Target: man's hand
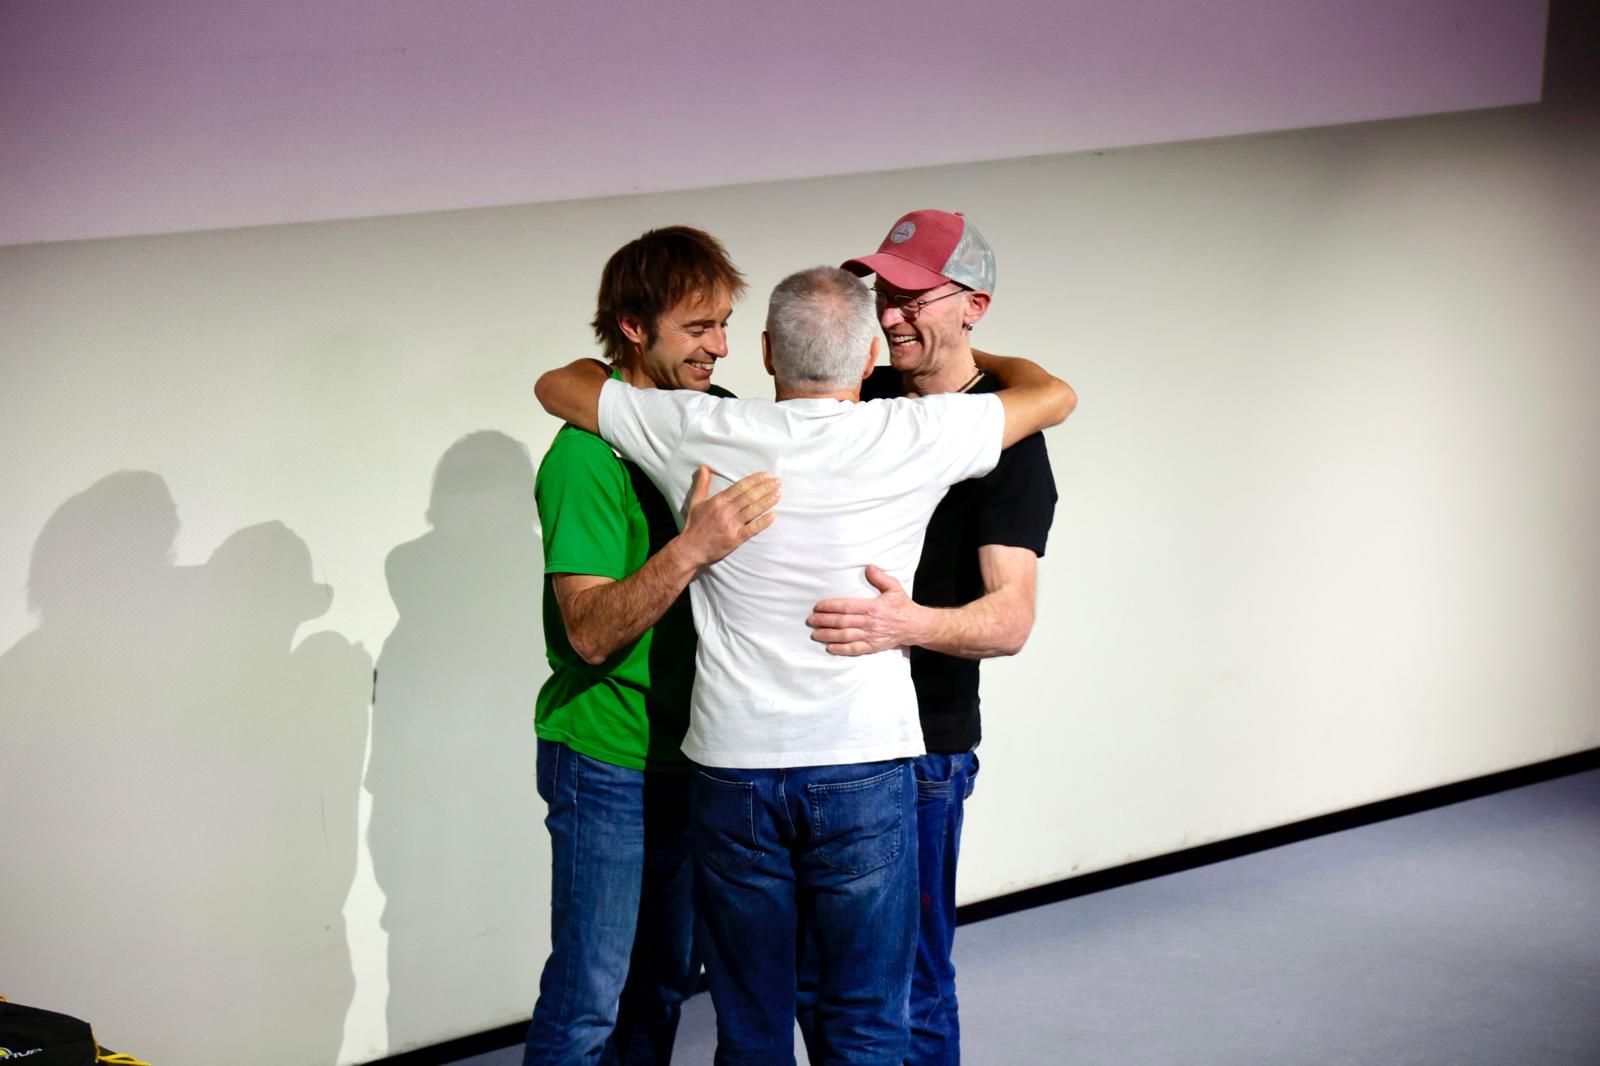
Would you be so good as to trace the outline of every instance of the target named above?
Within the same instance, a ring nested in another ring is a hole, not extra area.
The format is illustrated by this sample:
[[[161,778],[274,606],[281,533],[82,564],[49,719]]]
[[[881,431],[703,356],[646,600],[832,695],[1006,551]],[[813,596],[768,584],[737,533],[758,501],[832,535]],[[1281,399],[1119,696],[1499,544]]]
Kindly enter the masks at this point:
[[[685,527],[639,569],[622,580],[583,574],[552,574],[552,584],[572,648],[585,662],[598,666],[655,624],[705,565],[722,558],[773,522],[771,510],[779,498],[779,480],[767,473],[752,474],[709,498],[710,469],[703,465],[697,471],[691,491]]]
[[[688,502],[685,524],[679,536],[686,551],[686,560],[696,568],[714,563],[728,555],[740,545],[772,524],[775,517],[771,512],[779,498],[781,484],[778,478],[763,471],[749,475],[713,496],[709,495],[711,469],[702,463],[696,472]]]
[[[807,620],[813,640],[826,644],[829,654],[863,655],[894,647],[919,647],[960,658],[980,659],[1017,654],[1028,638],[1034,619],[1038,557],[1028,548],[999,545],[981,545],[978,549],[979,567],[986,593],[962,607],[924,607],[911,600],[897,581],[875,565],[867,567],[867,578],[882,594],[874,599],[836,599],[819,602]]]
[[[870,564],[866,569],[866,578],[882,594],[875,598],[844,598],[818,602],[806,622],[812,629],[811,639],[826,645],[830,654],[848,656],[869,654],[895,647],[907,647],[922,643],[922,629],[928,610],[915,603],[905,592],[901,584],[881,568]]]

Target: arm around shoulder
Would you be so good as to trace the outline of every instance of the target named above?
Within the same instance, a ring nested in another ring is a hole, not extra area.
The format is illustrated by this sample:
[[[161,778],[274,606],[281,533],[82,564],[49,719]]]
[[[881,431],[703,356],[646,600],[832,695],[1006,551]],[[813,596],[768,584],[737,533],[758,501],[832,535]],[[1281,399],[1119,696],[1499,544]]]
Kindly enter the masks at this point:
[[[535,395],[542,407],[550,414],[566,422],[592,433],[599,433],[598,409],[601,390],[610,374],[609,368],[597,360],[585,358],[541,375],[535,386]]]
[[[1076,407],[1077,395],[1070,385],[1027,359],[999,356],[974,350],[974,360],[980,368],[993,374],[1001,380],[1002,388],[997,394],[1005,408],[1005,428],[1001,446],[1007,447],[1034,433],[1064,421]]]

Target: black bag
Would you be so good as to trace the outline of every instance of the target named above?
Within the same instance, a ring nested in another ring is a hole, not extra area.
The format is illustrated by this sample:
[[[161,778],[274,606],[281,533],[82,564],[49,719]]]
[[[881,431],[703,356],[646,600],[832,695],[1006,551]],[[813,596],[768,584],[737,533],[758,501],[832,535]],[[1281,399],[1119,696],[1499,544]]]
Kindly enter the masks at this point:
[[[98,1064],[121,1064],[125,1066],[151,1066],[131,1056],[115,1054],[98,1046],[88,1022],[64,1014],[8,1002],[0,996],[0,1063],[21,1066],[94,1066]]]

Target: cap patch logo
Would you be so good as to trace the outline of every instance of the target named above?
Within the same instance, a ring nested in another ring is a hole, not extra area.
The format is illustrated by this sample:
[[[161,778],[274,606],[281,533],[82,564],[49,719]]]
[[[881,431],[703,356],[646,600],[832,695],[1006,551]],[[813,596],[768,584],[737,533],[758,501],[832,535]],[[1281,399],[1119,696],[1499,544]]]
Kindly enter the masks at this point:
[[[889,235],[889,241],[894,244],[902,244],[911,239],[916,231],[916,224],[906,219],[895,226]]]

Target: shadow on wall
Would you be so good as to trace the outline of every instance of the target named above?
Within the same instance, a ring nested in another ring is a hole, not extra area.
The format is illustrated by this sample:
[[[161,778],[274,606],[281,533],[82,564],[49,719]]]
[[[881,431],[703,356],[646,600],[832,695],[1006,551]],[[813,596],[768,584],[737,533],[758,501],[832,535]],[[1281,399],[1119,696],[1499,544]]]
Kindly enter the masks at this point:
[[[376,877],[387,899],[381,922],[389,937],[388,1044],[391,1054],[528,1016],[532,1008],[548,909],[549,845],[538,821],[542,808],[534,787],[533,707],[546,669],[541,625],[542,559],[534,528],[533,469],[526,446],[499,432],[483,431],[466,436],[447,449],[436,467],[428,510],[429,533],[394,548],[385,563],[389,589],[400,616],[379,657],[367,788],[373,799],[368,841]]]
[[[32,554],[27,595],[42,624],[0,657],[0,719],[7,771],[0,779],[6,873],[0,941],[0,989],[16,1000],[84,1016],[107,1042],[159,1063],[333,1064],[354,985],[341,910],[356,870],[357,812],[371,661],[366,652],[333,632],[317,632],[292,645],[296,628],[326,611],[333,592],[314,582],[307,545],[280,522],[263,523],[233,533],[201,567],[172,565],[178,511],[161,476],[121,471],[68,499],[47,521]]]

